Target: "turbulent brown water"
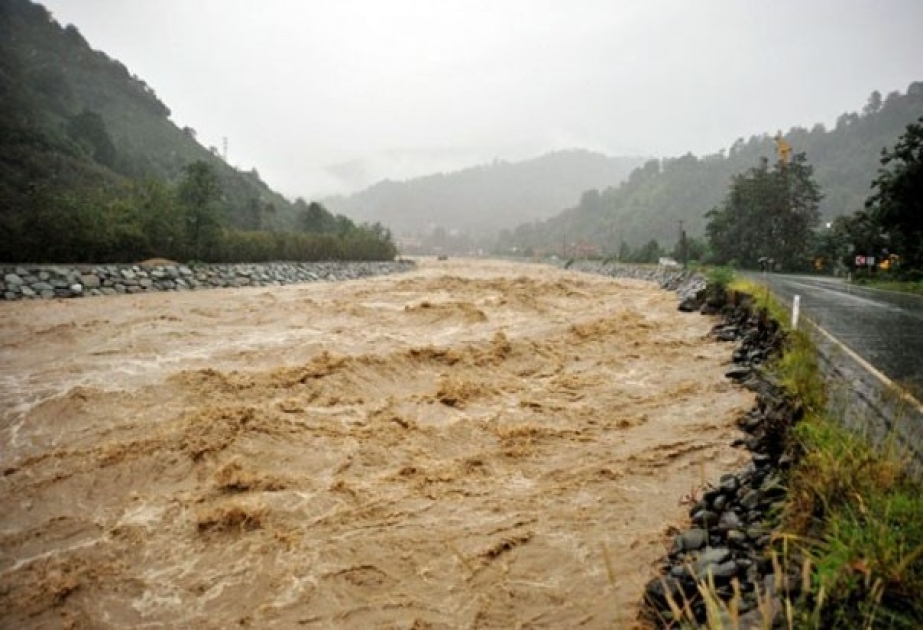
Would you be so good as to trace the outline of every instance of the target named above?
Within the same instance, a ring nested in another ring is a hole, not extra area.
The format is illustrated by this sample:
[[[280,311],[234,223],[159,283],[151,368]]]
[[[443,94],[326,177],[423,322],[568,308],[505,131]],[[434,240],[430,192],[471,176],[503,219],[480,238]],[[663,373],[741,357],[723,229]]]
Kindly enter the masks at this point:
[[[410,274],[339,283],[0,305],[0,502],[0,625],[5,628],[226,628],[235,627],[398,628],[631,627],[642,587],[663,552],[669,525],[682,523],[684,494],[742,462],[742,454],[729,448],[735,415],[750,405],[751,395],[724,382],[729,350],[706,337],[711,320],[676,311],[676,297],[644,282],[613,279],[512,262],[428,261]]]

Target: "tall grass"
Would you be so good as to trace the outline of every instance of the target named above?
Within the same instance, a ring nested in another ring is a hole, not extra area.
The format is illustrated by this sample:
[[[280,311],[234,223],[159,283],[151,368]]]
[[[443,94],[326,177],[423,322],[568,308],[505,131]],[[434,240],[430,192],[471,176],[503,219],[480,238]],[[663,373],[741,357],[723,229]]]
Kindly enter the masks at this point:
[[[877,450],[862,436],[844,428],[834,419],[820,415],[802,423],[794,432],[803,452],[791,480],[789,499],[783,523],[786,533],[798,536],[801,550],[814,566],[812,593],[825,593],[816,624],[798,627],[831,628],[923,628],[923,498],[920,483],[906,475],[906,463],[898,453],[887,445]]]

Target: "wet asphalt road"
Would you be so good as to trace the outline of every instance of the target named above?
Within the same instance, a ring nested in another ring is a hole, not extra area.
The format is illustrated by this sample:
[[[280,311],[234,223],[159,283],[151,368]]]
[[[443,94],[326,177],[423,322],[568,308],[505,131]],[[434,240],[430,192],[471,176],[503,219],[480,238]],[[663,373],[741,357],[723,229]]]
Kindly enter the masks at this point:
[[[844,279],[818,276],[801,276],[770,274],[753,274],[754,278],[769,285],[773,293],[791,305],[794,295],[800,295],[802,313],[891,379],[911,392],[920,400],[923,393],[923,297],[860,287],[846,283]]]

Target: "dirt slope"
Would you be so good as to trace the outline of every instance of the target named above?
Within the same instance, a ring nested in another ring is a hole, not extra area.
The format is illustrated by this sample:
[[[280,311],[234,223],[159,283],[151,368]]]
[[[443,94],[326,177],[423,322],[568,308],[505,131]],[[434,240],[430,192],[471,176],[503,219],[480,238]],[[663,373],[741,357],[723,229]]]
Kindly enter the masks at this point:
[[[398,628],[631,627],[641,587],[665,544],[665,526],[683,520],[682,495],[743,460],[729,447],[734,415],[748,407],[752,397],[724,382],[729,349],[706,338],[710,320],[676,312],[676,297],[646,284],[503,262],[432,261],[409,274],[342,283],[0,305],[0,470],[0,628],[226,628],[235,627]]]

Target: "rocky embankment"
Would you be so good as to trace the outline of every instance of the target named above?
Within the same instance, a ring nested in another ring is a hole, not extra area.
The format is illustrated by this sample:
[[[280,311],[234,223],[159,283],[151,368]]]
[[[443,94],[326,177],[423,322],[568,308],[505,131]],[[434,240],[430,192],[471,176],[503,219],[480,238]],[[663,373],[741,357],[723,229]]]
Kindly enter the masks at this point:
[[[310,263],[278,262],[258,264],[207,264],[193,265],[175,264],[164,261],[153,263],[81,266],[21,265],[0,267],[0,294],[4,300],[67,298],[90,296],[143,293],[157,291],[180,291],[227,287],[272,286],[312,282],[345,280],[408,271],[416,266],[412,261],[363,262],[328,262]]]
[[[700,586],[714,584],[714,596],[725,602],[735,601],[737,618],[734,626],[742,630],[771,627],[783,610],[783,598],[793,596],[800,583],[800,571],[792,559],[780,564],[773,561],[772,550],[787,492],[786,472],[792,463],[789,451],[789,431],[802,417],[801,405],[787,394],[782,386],[756,368],[782,352],[784,333],[764,312],[755,312],[746,297],[733,296],[740,303],[723,307],[723,320],[711,331],[717,340],[736,344],[731,356],[735,365],[726,372],[728,378],[757,392],[756,405],[736,421],[746,436],[733,443],[752,452],[751,461],[744,469],[721,476],[717,485],[704,488],[700,497],[695,497],[689,511],[691,527],[675,535],[672,547],[662,566],[662,575],[646,585],[644,606],[646,616],[661,627],[670,627],[681,618],[705,624],[707,617],[706,605]],[[719,627],[731,627],[729,619],[721,618]]]
[[[680,300],[680,310],[688,311],[704,309],[706,313],[718,312],[714,300],[708,300],[705,295],[706,279],[698,273],[678,267],[657,266],[658,267],[608,262],[586,261],[574,261],[568,264],[567,268],[576,271],[599,274],[612,277],[640,279],[655,282],[664,289],[678,292]]]

